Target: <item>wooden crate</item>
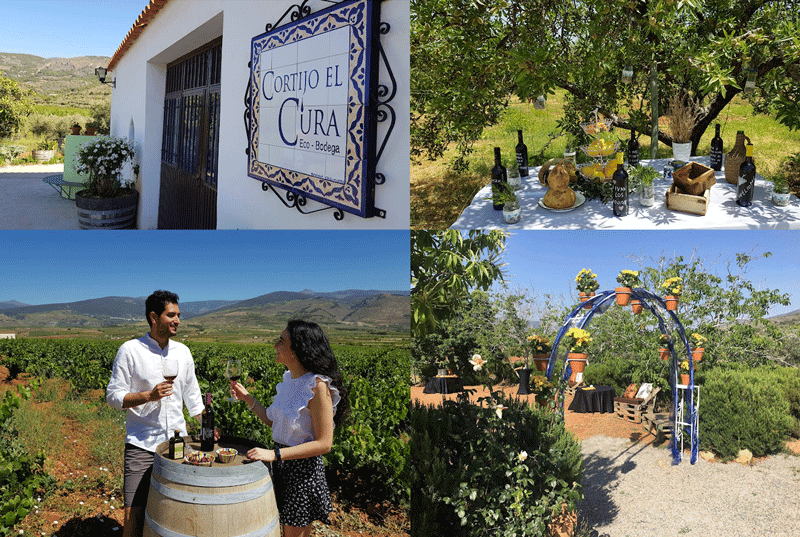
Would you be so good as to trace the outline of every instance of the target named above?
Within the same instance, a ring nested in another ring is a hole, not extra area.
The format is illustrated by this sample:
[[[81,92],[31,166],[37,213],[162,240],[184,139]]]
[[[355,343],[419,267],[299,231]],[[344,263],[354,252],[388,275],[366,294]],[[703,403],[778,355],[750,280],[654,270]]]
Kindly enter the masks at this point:
[[[705,216],[710,200],[710,189],[705,190],[702,196],[696,196],[682,193],[674,183],[670,188],[666,195],[666,205],[668,209]]]
[[[618,418],[635,423],[642,423],[642,415],[641,404],[644,399],[628,398],[614,398],[614,407],[616,415]]]
[[[673,425],[668,414],[644,414],[642,424],[643,428],[656,437],[656,442],[661,443],[672,439],[673,435]]]
[[[681,168],[674,171],[672,175],[674,184],[678,186],[683,193],[699,196],[705,191],[711,188],[716,182],[714,171],[713,169],[696,162],[690,162]]]

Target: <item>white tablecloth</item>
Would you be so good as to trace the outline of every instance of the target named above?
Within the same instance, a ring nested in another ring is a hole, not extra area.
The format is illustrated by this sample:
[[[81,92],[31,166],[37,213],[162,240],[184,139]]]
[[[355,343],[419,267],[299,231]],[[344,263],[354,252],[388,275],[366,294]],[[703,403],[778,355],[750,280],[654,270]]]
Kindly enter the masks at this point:
[[[522,210],[521,221],[516,224],[506,224],[503,219],[502,211],[493,209],[491,201],[484,199],[491,196],[491,188],[489,184],[477,193],[470,204],[450,228],[457,229],[800,229],[800,200],[793,195],[790,204],[784,207],[775,206],[771,200],[771,184],[757,174],[752,206],[747,209],[736,204],[736,186],[726,182],[724,169],[715,173],[717,183],[711,187],[709,208],[704,216],[675,211],[666,208],[666,193],[673,182],[659,178],[654,181],[655,203],[650,207],[640,206],[638,193],[632,193],[629,198],[629,211],[627,216],[621,217],[614,216],[611,202],[604,204],[599,200],[588,200],[581,206],[569,212],[554,212],[539,206],[539,200],[543,198],[548,189],[539,183],[537,166],[528,178],[523,178],[523,188],[517,192]],[[643,160],[642,165],[649,164],[661,172],[671,159],[651,161]],[[692,157],[691,160],[708,166],[710,161],[707,157]]]

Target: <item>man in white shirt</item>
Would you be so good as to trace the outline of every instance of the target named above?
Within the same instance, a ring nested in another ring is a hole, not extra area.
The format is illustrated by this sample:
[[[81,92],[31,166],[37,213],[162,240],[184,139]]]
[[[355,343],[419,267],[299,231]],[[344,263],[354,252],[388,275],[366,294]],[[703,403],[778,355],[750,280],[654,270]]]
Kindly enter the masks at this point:
[[[191,353],[185,345],[171,340],[176,334],[181,319],[177,295],[167,291],[155,291],[146,301],[146,316],[151,331],[139,339],[127,341],[120,347],[114,361],[112,373],[107,390],[107,402],[113,408],[126,411],[126,430],[124,492],[125,512],[123,537],[131,537],[141,535],[154,453],[158,445],[168,440],[177,428],[182,436],[188,435],[182,409],[185,402],[189,415],[199,420],[204,407]],[[164,380],[163,361],[166,357],[177,360],[179,372],[173,381]]]

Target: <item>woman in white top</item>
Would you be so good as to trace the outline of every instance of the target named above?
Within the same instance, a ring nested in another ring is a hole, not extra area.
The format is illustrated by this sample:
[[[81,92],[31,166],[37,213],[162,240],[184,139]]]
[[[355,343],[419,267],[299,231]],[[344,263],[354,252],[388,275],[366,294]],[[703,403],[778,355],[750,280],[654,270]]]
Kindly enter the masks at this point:
[[[239,382],[231,382],[231,391],[239,399],[245,401],[258,418],[272,428],[273,450],[254,448],[247,453],[248,458],[272,463],[273,478],[280,517],[285,537],[310,536],[313,520],[319,520],[330,525],[328,514],[333,510],[327,485],[322,455],[331,450],[334,426],[339,425],[349,410],[347,395],[337,363],[326,336],[318,324],[293,319],[275,342],[276,360],[288,368],[277,388],[273,402],[266,410]]]

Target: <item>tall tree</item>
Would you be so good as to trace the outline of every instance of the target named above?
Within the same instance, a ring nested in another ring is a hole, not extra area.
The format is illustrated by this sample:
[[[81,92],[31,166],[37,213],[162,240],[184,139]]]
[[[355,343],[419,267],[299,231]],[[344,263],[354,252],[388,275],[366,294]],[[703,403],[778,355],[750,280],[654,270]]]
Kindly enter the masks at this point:
[[[580,135],[579,123],[588,119],[591,110],[598,108],[618,126],[650,134],[651,108],[650,72],[655,73],[658,84],[658,109],[663,110],[667,99],[681,88],[702,105],[702,113],[690,137],[695,150],[702,135],[735,96],[743,92],[748,69],[757,76],[756,90],[745,95],[760,113],[770,111],[790,129],[800,129],[800,19],[797,0],[567,0],[412,0],[412,154],[438,159],[449,144],[455,143],[459,153],[454,166],[463,167],[472,145],[485,127],[496,122],[512,94],[529,101],[560,87],[568,92],[569,104],[562,128]],[[623,66],[634,70],[633,83],[624,85],[619,79]],[[671,146],[672,135],[659,131],[658,140]]]
[[[457,230],[440,231],[412,231],[410,241],[412,334],[416,337],[422,337],[437,326],[437,321],[449,318],[456,310],[455,306],[466,300],[470,291],[474,289],[487,290],[495,280],[502,279],[502,256],[508,234],[503,231],[484,231],[472,230],[464,234]]]
[[[24,118],[31,113],[32,108],[30,102],[24,92],[15,81],[4,77],[0,75],[0,139],[7,138],[18,131]]]

